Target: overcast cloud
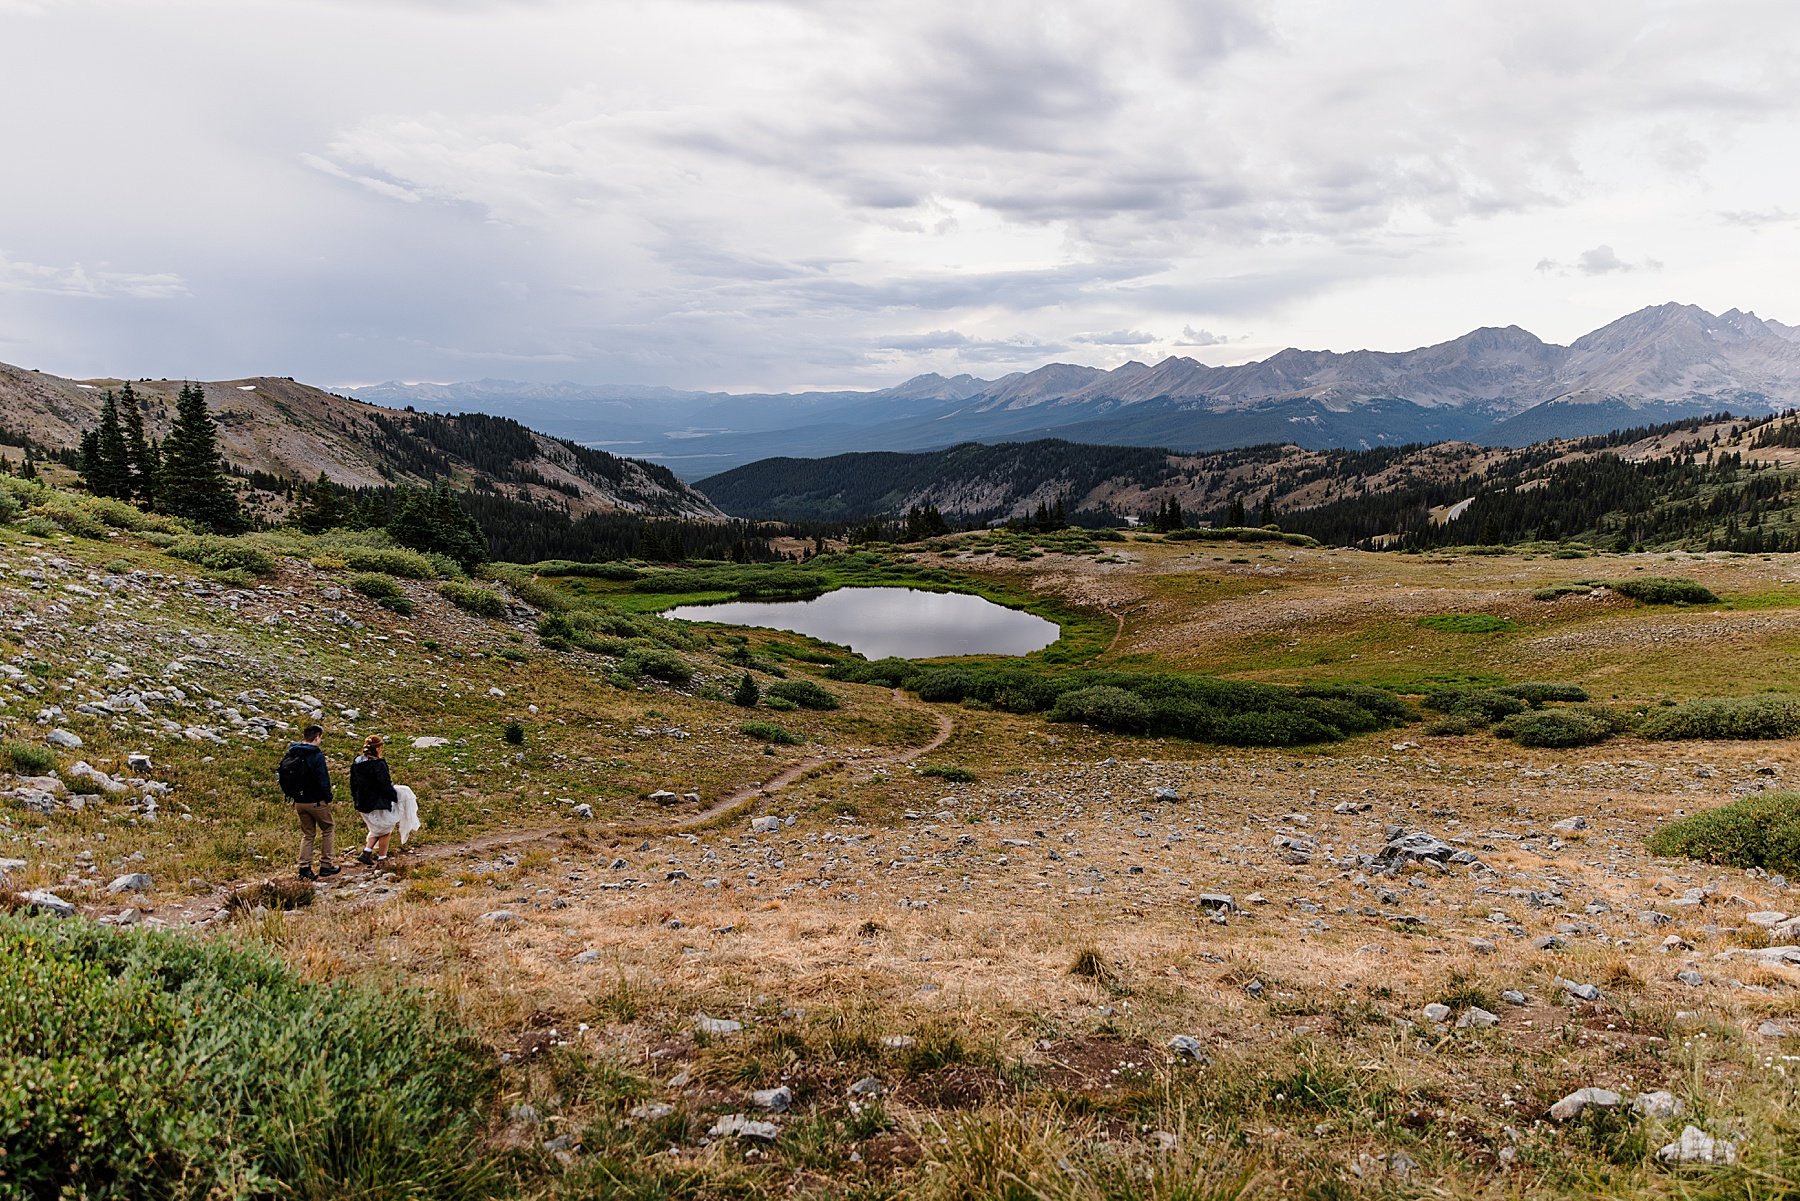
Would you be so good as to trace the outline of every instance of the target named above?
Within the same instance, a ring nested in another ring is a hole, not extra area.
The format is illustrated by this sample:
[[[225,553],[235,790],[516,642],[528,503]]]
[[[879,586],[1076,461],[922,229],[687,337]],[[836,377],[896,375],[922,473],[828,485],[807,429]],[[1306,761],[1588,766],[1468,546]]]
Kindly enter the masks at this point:
[[[1379,2],[1126,0],[1076,5],[945,0],[658,0],[642,3],[379,0],[0,0],[0,111],[0,359],[69,375],[292,376],[324,384],[490,376],[751,389],[884,385],[925,370],[991,375],[1056,359],[1106,366],[1180,353],[1222,363],[1285,347],[1406,349],[1486,324],[1519,324],[1559,342],[1640,306],[1672,299],[1800,321],[1800,162],[1800,8],[1786,2]]]

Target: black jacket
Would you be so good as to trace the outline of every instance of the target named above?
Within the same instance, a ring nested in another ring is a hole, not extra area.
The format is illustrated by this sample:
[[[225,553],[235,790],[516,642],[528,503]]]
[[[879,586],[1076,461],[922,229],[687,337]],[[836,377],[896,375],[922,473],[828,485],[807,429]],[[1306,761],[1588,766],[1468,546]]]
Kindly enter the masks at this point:
[[[291,757],[300,759],[299,777],[300,787],[298,794],[289,794],[288,799],[296,803],[329,803],[334,797],[326,758],[323,752],[317,745],[303,742],[292,742],[284,756],[284,762]]]
[[[389,765],[385,759],[359,757],[353,763],[350,773],[350,788],[352,801],[359,813],[390,809],[398,798],[391,780]]]

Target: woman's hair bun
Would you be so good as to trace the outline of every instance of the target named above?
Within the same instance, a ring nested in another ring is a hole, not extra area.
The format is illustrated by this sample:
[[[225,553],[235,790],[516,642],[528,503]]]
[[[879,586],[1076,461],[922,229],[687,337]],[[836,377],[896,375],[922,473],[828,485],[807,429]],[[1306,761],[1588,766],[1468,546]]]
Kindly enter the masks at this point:
[[[365,739],[363,750],[365,755],[378,754],[384,745],[384,741],[380,735],[372,734]]]

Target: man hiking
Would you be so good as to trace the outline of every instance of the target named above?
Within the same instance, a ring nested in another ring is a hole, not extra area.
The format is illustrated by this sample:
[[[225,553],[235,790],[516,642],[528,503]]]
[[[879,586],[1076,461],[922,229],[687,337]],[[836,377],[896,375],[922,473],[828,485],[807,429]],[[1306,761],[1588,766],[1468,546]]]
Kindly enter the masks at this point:
[[[333,863],[335,831],[331,805],[333,797],[328,765],[320,746],[323,730],[318,724],[309,724],[302,730],[301,741],[290,743],[276,771],[282,793],[294,804],[302,835],[298,874],[303,881],[333,876],[342,870]],[[311,865],[316,832],[320,842],[319,867],[316,876]]]

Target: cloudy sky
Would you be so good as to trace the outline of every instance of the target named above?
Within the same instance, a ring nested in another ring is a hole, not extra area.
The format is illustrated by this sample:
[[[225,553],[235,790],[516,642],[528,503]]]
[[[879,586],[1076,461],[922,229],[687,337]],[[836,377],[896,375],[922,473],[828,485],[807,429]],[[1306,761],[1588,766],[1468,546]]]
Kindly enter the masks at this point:
[[[0,360],[70,375],[291,376],[322,384],[497,377],[746,389],[885,385],[924,370],[994,375],[1054,359],[1108,366],[1184,353],[1214,363],[1261,357],[1280,347],[1405,349],[1480,326],[1515,323],[1562,342],[1634,308],[1671,299],[1800,321],[1800,8],[1781,1],[1127,0],[1056,4],[978,0],[111,0],[1,0]]]

